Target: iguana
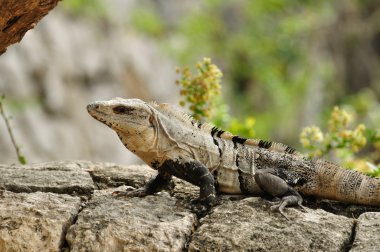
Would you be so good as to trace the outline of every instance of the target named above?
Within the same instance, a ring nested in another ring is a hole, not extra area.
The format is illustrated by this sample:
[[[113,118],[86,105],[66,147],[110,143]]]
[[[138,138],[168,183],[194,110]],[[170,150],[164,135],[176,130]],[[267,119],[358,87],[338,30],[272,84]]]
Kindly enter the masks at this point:
[[[216,197],[216,192],[231,194],[259,194],[266,193],[281,199],[279,203],[270,208],[283,214],[284,207],[288,205],[297,205],[302,206],[302,195],[335,200],[351,203],[376,206],[380,206],[380,180],[369,177],[352,170],[346,170],[330,162],[306,158],[294,149],[284,144],[260,140],[242,138],[217,128],[210,124],[197,122],[181,111],[166,104],[158,104],[137,99],[128,99],[117,98],[107,101],[98,101],[88,105],[87,110],[91,116],[110,127],[115,131],[126,148],[138,156],[151,167],[158,171],[158,175],[147,183],[144,187],[131,191],[116,193],[120,196],[143,196],[155,193],[161,190],[169,184],[173,175],[200,187],[198,202],[206,206],[212,205]]]

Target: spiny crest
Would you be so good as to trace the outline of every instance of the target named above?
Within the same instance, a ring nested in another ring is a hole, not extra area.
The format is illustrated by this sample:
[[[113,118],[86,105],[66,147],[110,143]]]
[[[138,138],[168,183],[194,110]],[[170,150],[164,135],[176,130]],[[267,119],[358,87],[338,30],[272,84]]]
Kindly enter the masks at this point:
[[[284,144],[275,142],[261,140],[259,139],[249,139],[243,138],[239,136],[234,135],[227,131],[221,130],[216,127],[212,127],[210,132],[213,137],[215,136],[220,138],[223,139],[230,140],[234,143],[235,147],[237,143],[243,144],[247,146],[251,146],[268,149],[269,150],[282,153],[286,153],[291,154],[297,156],[304,156],[299,152],[298,152],[293,148]]]
[[[297,156],[304,156],[299,152],[297,151],[293,148],[289,146],[282,143],[267,141],[262,140],[258,139],[248,139],[245,143],[245,144],[258,147],[267,149],[273,151],[282,153],[286,153],[291,154]]]
[[[186,125],[195,128],[208,132],[210,132],[210,131],[213,126],[212,124],[199,122],[196,120],[190,115],[175,107],[171,106],[167,103],[164,103],[158,104],[155,102],[151,102],[150,105],[154,107],[154,108],[167,115],[170,117],[175,117]]]

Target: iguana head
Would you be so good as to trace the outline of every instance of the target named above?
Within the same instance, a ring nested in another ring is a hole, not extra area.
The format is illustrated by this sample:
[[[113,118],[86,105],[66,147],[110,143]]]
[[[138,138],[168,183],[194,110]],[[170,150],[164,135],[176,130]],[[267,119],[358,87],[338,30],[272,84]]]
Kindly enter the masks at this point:
[[[215,148],[214,142],[204,140],[212,137],[210,136],[212,126],[208,124],[199,124],[189,116],[181,111],[174,108],[165,103],[159,104],[144,101],[137,99],[128,99],[117,98],[110,100],[93,102],[86,107],[91,116],[113,129],[118,135],[123,144],[129,149],[149,164],[156,163],[162,163],[167,158],[174,158],[168,155],[178,156],[181,151],[181,156],[193,155],[192,146],[207,145],[208,142]],[[192,145],[188,145],[189,141],[192,141]],[[209,149],[207,146],[203,149]],[[219,158],[219,151],[217,157]]]
[[[143,147],[148,143],[152,141],[155,136],[154,132],[155,128],[155,116],[153,107],[150,104],[138,99],[128,99],[117,98],[107,101],[97,101],[87,105],[87,109],[90,115],[97,120],[105,124],[114,130],[119,136],[122,141],[125,145],[130,144],[137,145]],[[133,146],[126,146],[133,151]]]

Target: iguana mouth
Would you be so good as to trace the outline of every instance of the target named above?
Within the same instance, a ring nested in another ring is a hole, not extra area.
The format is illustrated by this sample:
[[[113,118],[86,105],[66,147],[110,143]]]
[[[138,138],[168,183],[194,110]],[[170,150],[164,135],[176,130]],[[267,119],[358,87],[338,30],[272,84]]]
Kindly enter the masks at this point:
[[[90,103],[92,104],[88,104],[87,106],[87,110],[91,115],[94,111],[98,112],[99,105],[95,103]]]
[[[105,118],[109,117],[108,116],[107,113],[98,110],[99,108],[99,104],[93,103],[87,105],[87,110],[90,115],[95,119],[109,126],[110,128],[110,123],[107,122]]]
[[[99,110],[99,104],[93,103],[87,105],[87,109],[88,113],[96,119],[98,119],[97,116],[99,115],[106,118],[106,117],[110,116],[108,114]]]

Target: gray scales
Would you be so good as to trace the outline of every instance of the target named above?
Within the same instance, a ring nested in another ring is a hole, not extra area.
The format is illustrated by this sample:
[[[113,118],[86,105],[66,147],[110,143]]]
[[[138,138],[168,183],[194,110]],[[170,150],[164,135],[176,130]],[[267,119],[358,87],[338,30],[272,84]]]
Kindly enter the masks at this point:
[[[272,206],[271,211],[278,211],[285,216],[283,212],[284,207],[294,205],[302,206],[302,195],[351,203],[375,206],[380,206],[380,179],[373,178],[352,170],[346,170],[333,163],[321,160],[308,159],[294,149],[284,144],[254,139],[246,139],[219,129],[208,123],[203,124],[196,121],[190,116],[167,104],[158,104],[137,99],[128,99],[117,98],[107,101],[98,101],[90,104],[86,107],[90,115],[114,130],[126,148],[130,150],[158,172],[157,176],[151,180],[143,187],[135,190],[123,192],[115,192],[116,196],[128,197],[143,196],[155,193],[169,186],[172,175],[200,187],[200,195],[196,202],[209,208],[216,200],[216,192],[228,194],[252,194],[259,195],[264,193],[280,198],[279,203]]]

